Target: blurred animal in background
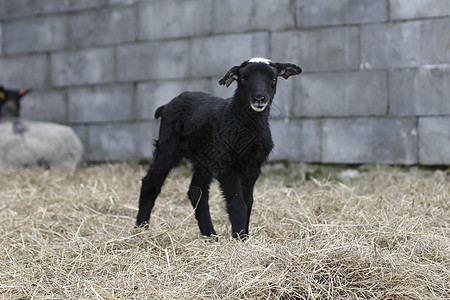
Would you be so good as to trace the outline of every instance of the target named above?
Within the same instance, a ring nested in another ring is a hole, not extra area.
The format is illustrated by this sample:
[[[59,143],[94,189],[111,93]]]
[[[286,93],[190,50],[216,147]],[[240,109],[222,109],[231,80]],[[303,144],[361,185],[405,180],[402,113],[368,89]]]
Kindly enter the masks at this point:
[[[0,85],[0,166],[17,167],[27,167],[38,166],[47,168],[56,167],[65,167],[72,168],[78,165],[82,161],[83,155],[83,146],[80,140],[73,130],[67,126],[45,122],[28,121],[21,118],[20,111],[22,98],[26,95],[31,92],[31,89],[9,90]]]
[[[31,91],[30,89],[26,90],[27,89],[17,90],[7,90],[2,86],[0,86],[0,121],[8,120],[13,122],[13,131],[16,133],[23,133],[26,129],[26,128],[19,118],[20,116],[20,109],[21,101],[22,97],[29,93]]]
[[[31,91],[30,89],[14,90],[7,90],[2,86],[0,86],[0,119],[11,118],[16,118],[20,117],[20,103],[22,98]]]

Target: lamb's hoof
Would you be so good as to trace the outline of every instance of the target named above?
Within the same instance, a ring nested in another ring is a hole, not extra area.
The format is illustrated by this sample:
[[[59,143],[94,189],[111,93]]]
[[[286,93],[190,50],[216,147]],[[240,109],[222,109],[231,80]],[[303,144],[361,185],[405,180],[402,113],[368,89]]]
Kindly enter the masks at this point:
[[[143,222],[136,223],[136,226],[135,224],[134,228],[139,229],[149,229],[149,222],[147,221]]]
[[[210,235],[203,235],[203,238],[208,240],[212,242],[219,242],[219,236],[215,235],[217,234],[212,234]]]
[[[238,241],[244,242],[248,240],[249,239],[249,235],[248,234],[240,233],[233,233],[232,237]]]

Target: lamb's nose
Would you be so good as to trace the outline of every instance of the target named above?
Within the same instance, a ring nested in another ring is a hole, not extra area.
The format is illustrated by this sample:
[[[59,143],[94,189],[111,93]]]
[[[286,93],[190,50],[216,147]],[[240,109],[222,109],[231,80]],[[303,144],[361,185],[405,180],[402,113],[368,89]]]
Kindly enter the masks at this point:
[[[259,94],[253,97],[254,99],[255,100],[261,102],[265,100],[265,97],[261,94]]]

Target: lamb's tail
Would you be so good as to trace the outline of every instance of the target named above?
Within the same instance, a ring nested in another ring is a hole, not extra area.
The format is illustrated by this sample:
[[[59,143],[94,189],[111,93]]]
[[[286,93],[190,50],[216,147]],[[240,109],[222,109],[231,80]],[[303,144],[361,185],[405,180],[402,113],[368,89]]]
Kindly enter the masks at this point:
[[[160,118],[162,114],[165,107],[165,105],[162,106],[158,108],[157,109],[155,113],[155,118],[158,119]]]

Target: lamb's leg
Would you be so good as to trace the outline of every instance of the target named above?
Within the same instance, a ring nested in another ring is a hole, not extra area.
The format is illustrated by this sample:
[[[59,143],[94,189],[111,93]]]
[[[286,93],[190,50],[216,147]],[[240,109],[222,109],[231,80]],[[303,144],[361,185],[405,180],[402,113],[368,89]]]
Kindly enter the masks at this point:
[[[237,174],[232,174],[232,175],[224,177],[218,179],[226,201],[229,217],[232,227],[232,234],[234,238],[242,240],[247,239],[248,233],[246,226],[247,220],[247,215],[248,209],[246,204],[243,198],[241,185],[239,177]]]
[[[246,232],[248,233],[249,231],[249,224],[252,207],[254,199],[253,196],[253,192],[255,183],[259,176],[260,172],[257,173],[251,176],[243,177],[242,182],[242,191],[244,202],[246,203],[247,207]]]
[[[139,210],[137,215],[136,226],[142,226],[148,223],[155,201],[161,190],[161,188],[170,170],[178,164],[180,158],[165,153],[162,155],[155,155],[155,159],[150,166],[146,175],[142,180],[139,202]]]
[[[202,235],[206,236],[217,235],[213,227],[210,215],[208,200],[209,198],[209,186],[213,178],[201,170],[195,170],[192,179],[189,189],[188,196],[195,210],[195,215]]]

